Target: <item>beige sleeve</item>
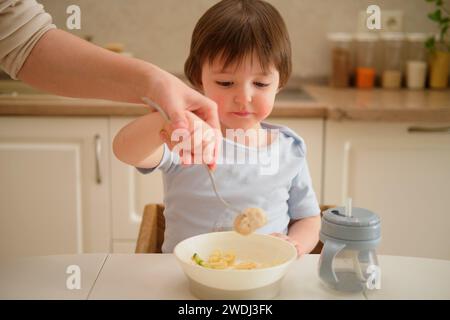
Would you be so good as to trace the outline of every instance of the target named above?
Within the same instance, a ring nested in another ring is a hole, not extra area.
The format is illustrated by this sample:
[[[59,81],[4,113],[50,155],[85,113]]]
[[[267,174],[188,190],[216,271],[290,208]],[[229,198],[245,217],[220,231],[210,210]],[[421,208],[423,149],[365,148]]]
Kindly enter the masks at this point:
[[[0,0],[0,67],[14,79],[17,79],[17,75],[34,46],[45,32],[56,27],[52,22],[52,17],[44,11],[43,6],[34,0]]]

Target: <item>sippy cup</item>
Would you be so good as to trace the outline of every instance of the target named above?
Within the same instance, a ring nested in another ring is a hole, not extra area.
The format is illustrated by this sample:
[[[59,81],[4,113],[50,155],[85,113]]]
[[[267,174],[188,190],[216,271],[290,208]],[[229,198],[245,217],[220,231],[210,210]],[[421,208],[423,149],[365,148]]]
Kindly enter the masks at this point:
[[[375,249],[381,240],[380,219],[376,214],[366,209],[360,208],[351,208],[351,201],[349,201],[350,205],[343,207],[332,208],[324,212],[322,219],[322,226],[320,234],[320,239],[324,244],[320,257],[319,264],[319,276],[325,284],[335,290],[347,292],[358,292],[380,288],[380,281],[381,273],[378,263]]]

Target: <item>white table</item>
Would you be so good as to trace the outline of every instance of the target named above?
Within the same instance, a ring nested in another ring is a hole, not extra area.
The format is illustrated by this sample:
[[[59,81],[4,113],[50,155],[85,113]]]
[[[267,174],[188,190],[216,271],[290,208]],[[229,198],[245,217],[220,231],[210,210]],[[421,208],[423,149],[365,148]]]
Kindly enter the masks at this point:
[[[17,260],[4,261],[0,263],[0,299],[87,299],[94,284],[99,275],[109,254],[85,254],[83,255],[59,255],[53,256],[31,257],[24,258]],[[66,282],[70,274],[67,274],[68,268],[74,265],[79,266],[81,273],[81,289],[67,290]]]
[[[0,299],[160,299],[167,300],[178,299],[187,300],[196,299],[189,291],[187,279],[172,254],[89,254],[81,255],[52,256],[27,258],[14,263],[0,264]],[[361,294],[348,294],[335,292],[325,287],[320,281],[317,275],[318,255],[307,255],[293,263],[282,284],[281,293],[276,299],[450,299],[450,261],[420,258],[391,256],[379,256],[381,271],[381,289]],[[81,272],[81,288],[69,290],[66,286],[67,278],[72,275],[65,273],[69,265],[79,265]]]

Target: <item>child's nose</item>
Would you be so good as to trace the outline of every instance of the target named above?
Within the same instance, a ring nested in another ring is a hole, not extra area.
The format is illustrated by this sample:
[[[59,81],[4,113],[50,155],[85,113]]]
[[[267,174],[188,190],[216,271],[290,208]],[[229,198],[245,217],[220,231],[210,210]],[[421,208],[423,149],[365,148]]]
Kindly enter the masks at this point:
[[[251,89],[246,87],[241,87],[243,88],[238,88],[236,92],[235,93],[234,102],[242,106],[245,106],[249,104],[252,100],[252,91]]]

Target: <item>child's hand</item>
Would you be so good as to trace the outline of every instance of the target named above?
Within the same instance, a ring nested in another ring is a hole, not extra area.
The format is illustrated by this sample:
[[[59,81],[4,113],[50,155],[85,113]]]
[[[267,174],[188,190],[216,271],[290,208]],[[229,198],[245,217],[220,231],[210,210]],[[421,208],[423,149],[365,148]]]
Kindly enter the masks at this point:
[[[297,258],[300,258],[303,254],[304,253],[300,251],[300,247],[298,242],[290,237],[284,234],[278,233],[273,233],[269,235],[271,235],[282,239],[294,245],[297,251]]]
[[[202,164],[207,164],[211,169],[215,168],[219,151],[221,134],[217,130],[212,128],[193,113],[189,111],[185,111],[185,119],[187,119],[188,125],[187,129],[182,128],[174,129],[170,123],[166,123],[160,135],[162,140],[168,145],[168,148],[179,155],[183,165]]]

